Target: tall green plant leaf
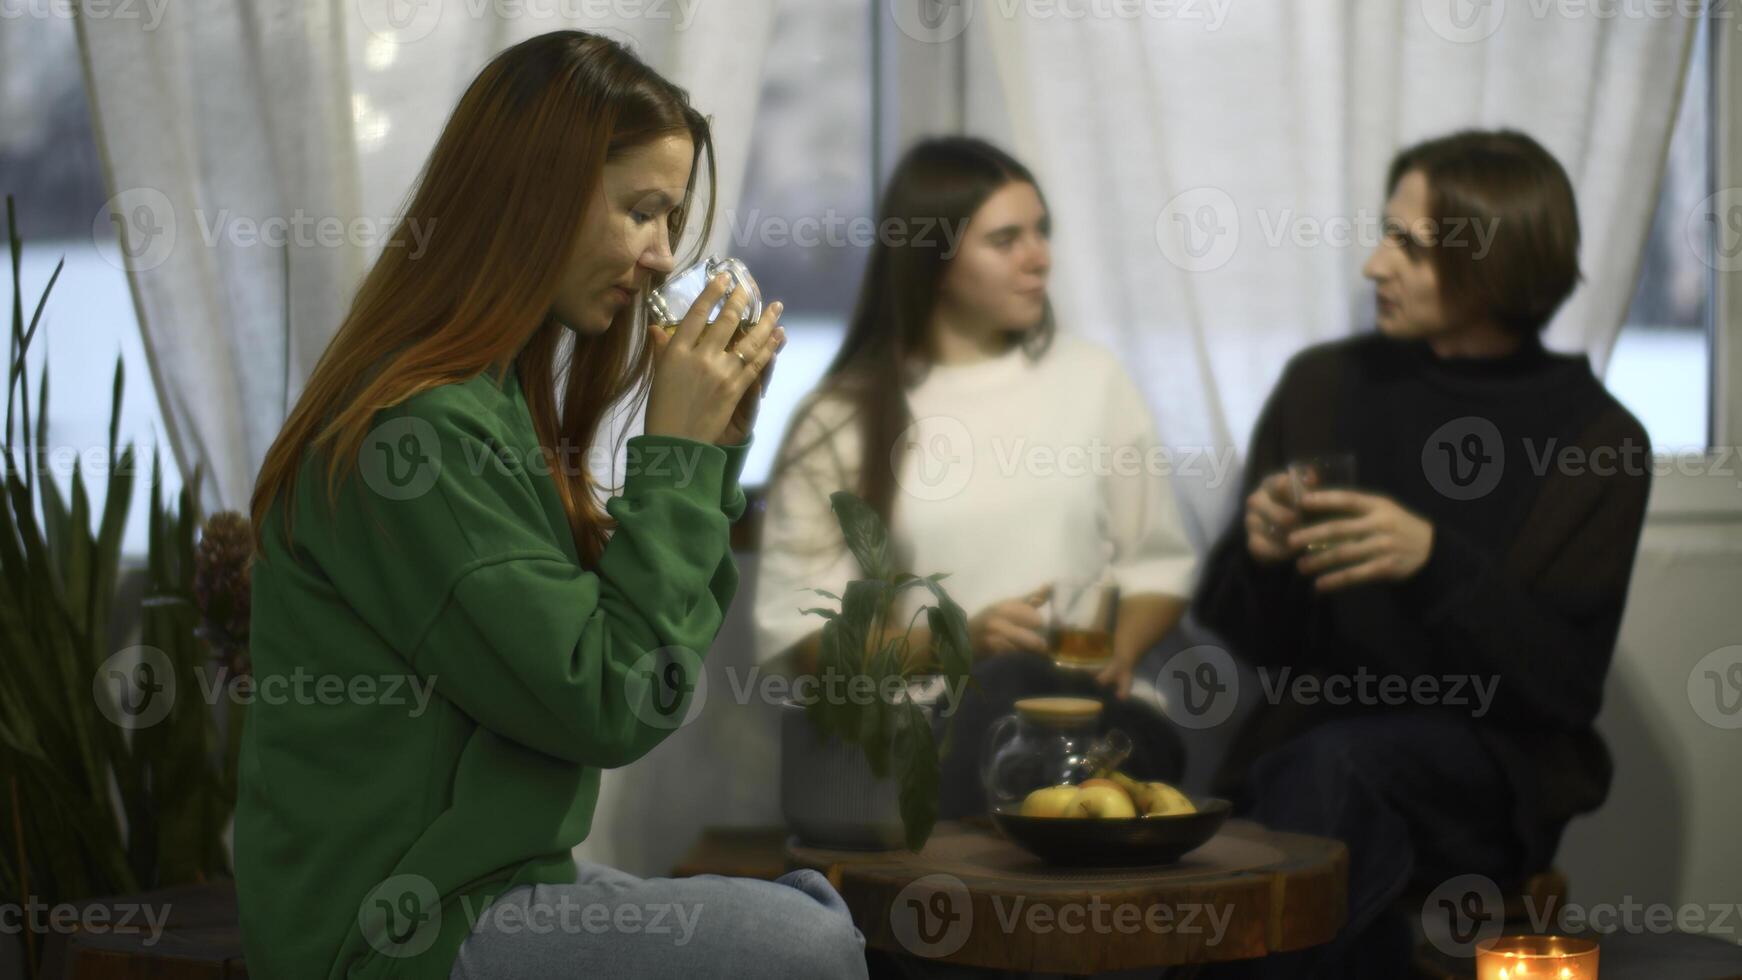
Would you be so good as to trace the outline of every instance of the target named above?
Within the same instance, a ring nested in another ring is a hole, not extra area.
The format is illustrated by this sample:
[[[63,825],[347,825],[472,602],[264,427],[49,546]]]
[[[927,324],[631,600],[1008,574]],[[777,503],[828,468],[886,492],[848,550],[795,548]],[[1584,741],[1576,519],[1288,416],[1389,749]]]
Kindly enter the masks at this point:
[[[928,715],[921,705],[906,700],[895,709],[894,753],[898,772],[898,795],[907,847],[915,852],[922,849],[938,819],[938,785],[940,776],[939,759]]]
[[[847,491],[837,491],[830,495],[831,508],[836,516],[847,544],[867,578],[887,580],[891,575],[887,529],[882,520],[871,507],[855,495]]]

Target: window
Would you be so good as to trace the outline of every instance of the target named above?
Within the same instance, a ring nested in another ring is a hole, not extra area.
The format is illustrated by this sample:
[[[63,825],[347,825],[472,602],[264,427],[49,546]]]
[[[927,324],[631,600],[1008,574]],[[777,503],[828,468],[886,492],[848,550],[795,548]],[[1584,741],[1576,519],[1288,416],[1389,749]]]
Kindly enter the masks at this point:
[[[165,433],[126,276],[119,263],[117,238],[108,220],[100,162],[92,131],[73,21],[56,7],[39,16],[8,17],[0,37],[0,168],[0,193],[15,197],[19,234],[24,246],[20,275],[26,323],[61,257],[66,259],[31,347],[28,367],[33,417],[45,358],[50,382],[46,443],[38,461],[63,489],[70,486],[74,459],[78,459],[95,513],[100,513],[107,492],[102,450],[107,446],[111,386],[117,357],[124,364],[125,384],[119,442],[133,443],[140,465],[123,544],[124,555],[139,556],[146,552],[151,459],[154,447],[160,449],[165,473],[165,497],[179,493],[181,482]],[[9,305],[13,286],[9,256],[5,261],[4,298]],[[13,357],[9,308],[4,314],[9,366]]]
[[[1714,228],[1700,220],[1701,202],[1714,191],[1711,160],[1714,123],[1710,19],[1700,23],[1668,152],[1662,184],[1636,290],[1606,371],[1606,386],[1644,425],[1657,453],[1704,451],[1712,440],[1712,253]]]
[[[781,435],[797,401],[819,381],[842,340],[869,253],[867,230],[873,221],[872,60],[869,0],[829,3],[783,0],[777,11],[742,197],[737,208],[720,212],[726,236],[724,249],[744,260],[770,298],[782,299],[788,338],[758,420],[758,434],[742,478],[746,484],[761,484],[770,472]]]

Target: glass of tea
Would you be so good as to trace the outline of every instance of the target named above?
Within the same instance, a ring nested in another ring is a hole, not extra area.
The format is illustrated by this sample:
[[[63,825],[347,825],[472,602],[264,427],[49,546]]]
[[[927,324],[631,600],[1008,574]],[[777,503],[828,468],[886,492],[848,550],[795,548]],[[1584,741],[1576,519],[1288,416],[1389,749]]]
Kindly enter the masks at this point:
[[[1063,580],[1054,583],[1050,600],[1049,644],[1055,665],[1069,669],[1098,670],[1111,660],[1119,592],[1116,582],[1110,576],[1103,575],[1085,579]]]
[[[1353,454],[1341,453],[1302,458],[1289,463],[1287,469],[1293,505],[1302,513],[1302,527],[1309,527],[1338,518],[1338,513],[1324,511],[1306,512],[1300,503],[1307,492],[1328,489],[1354,489],[1356,476],[1356,459]],[[1331,547],[1332,542],[1322,542],[1309,546],[1309,551],[1322,551]]]
[[[719,317],[729,296],[740,287],[746,288],[751,302],[726,349],[731,349],[746,331],[761,319],[764,304],[760,289],[744,263],[735,258],[713,255],[672,274],[648,294],[645,304],[649,320],[658,325],[667,335],[672,334],[714,277],[723,273],[731,277],[731,284],[724,296],[717,300],[708,314],[708,322],[712,323]]]

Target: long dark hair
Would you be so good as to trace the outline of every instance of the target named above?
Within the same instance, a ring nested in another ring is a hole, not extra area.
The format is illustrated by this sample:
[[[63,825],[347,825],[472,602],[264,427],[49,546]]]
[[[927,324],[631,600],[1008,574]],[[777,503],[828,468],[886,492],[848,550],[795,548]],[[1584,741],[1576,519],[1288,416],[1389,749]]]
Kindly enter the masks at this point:
[[[413,257],[404,246],[383,249],[265,459],[250,504],[257,541],[274,501],[284,503],[286,537],[294,509],[289,503],[301,461],[310,450],[326,453],[329,500],[355,460],[375,414],[429,388],[468,379],[514,354],[539,443],[548,449],[590,445],[606,411],[626,395],[645,396],[652,358],[632,324],[639,304],[630,304],[600,336],[576,339],[565,356],[560,343],[573,334],[548,314],[561,275],[577,243],[576,232],[608,160],[669,133],[687,134],[695,146],[685,200],[667,219],[671,242],[678,243],[693,206],[701,156],[708,160],[708,208],[701,218],[703,243],[713,220],[714,154],[707,120],[690,103],[686,92],[663,78],[615,40],[579,31],[557,31],[530,38],[499,53],[467,88],[436,143],[390,244],[405,245],[408,222],[423,221],[434,231],[426,255]],[[554,478],[579,555],[589,565],[598,558],[613,522],[593,497],[594,477],[584,468],[560,467]]]
[[[952,256],[938,227],[963,228],[989,197],[1009,183],[1026,183],[1041,191],[1030,170],[1006,152],[983,140],[966,137],[937,137],[918,142],[901,158],[884,189],[875,227],[883,230],[892,220],[908,232],[900,236],[877,236],[844,341],[819,385],[819,393],[834,396],[852,406],[841,425],[857,424],[862,440],[857,493],[888,523],[894,503],[895,474],[890,455],[896,441],[913,420],[905,392],[922,378],[911,365],[931,363],[929,330],[943,276]],[[1041,325],[1016,341],[1030,358],[1039,358],[1051,345],[1056,326],[1049,301]],[[833,428],[803,447],[791,444],[804,419],[798,416],[789,427],[775,474],[834,436]]]

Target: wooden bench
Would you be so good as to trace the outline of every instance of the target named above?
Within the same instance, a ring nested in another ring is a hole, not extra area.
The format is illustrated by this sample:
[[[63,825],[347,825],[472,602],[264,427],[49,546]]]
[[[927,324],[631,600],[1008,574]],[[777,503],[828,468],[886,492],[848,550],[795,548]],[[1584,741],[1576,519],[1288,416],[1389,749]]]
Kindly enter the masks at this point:
[[[235,980],[246,977],[233,881],[225,880],[165,889],[138,895],[112,897],[69,903],[81,911],[80,922],[97,920],[96,908],[101,908],[106,927],[48,934],[41,976],[50,980]],[[162,933],[155,936],[140,910],[149,909],[153,917],[161,917]]]

